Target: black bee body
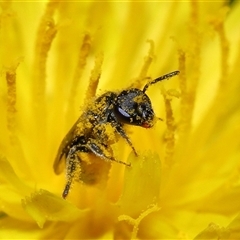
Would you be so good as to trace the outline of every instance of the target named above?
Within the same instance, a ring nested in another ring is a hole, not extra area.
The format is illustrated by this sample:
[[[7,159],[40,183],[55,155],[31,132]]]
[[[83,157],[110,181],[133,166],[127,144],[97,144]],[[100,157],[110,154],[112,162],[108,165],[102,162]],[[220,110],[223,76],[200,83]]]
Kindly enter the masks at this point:
[[[108,161],[115,161],[129,166],[131,165],[114,158],[111,146],[112,143],[117,142],[118,138],[120,137],[124,138],[137,156],[136,151],[130,139],[127,135],[124,129],[124,124],[139,126],[146,128],[149,128],[153,126],[156,118],[149,97],[144,93],[150,85],[178,74],[179,70],[171,73],[154,80],[146,85],[143,90],[132,88],[124,90],[120,92],[108,92],[89,102],[80,117],[63,140],[60,146],[54,165],[55,172],[59,174],[61,171],[59,167],[64,158],[66,162],[67,178],[67,182],[62,195],[64,199],[68,194],[73,180],[80,180],[86,183],[91,183],[91,181],[86,180],[86,178],[82,176],[85,170],[86,163],[83,162],[80,156],[80,153],[89,153]],[[77,174],[81,176],[76,176]]]

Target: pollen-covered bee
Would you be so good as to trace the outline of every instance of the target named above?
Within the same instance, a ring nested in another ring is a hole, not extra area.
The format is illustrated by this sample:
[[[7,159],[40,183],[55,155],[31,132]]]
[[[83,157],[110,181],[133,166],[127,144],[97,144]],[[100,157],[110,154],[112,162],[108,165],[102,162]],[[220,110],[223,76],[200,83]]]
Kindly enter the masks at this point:
[[[94,178],[88,177],[87,178],[88,164],[83,158],[81,154],[91,154],[92,157],[109,161],[114,161],[129,166],[131,165],[114,158],[111,145],[120,137],[124,138],[135,154],[138,155],[130,139],[123,128],[125,124],[140,126],[146,128],[152,128],[155,122],[155,114],[150,99],[145,93],[150,85],[152,85],[158,82],[172,77],[179,74],[179,71],[174,71],[147,83],[142,90],[135,88],[131,88],[118,92],[107,92],[95,99],[87,105],[84,111],[63,140],[59,148],[57,156],[54,163],[54,169],[57,174],[61,173],[60,166],[65,160],[66,168],[66,184],[61,197],[66,198],[68,194],[73,181],[81,181],[88,184],[94,184],[95,182]],[[95,170],[93,169],[93,175]]]

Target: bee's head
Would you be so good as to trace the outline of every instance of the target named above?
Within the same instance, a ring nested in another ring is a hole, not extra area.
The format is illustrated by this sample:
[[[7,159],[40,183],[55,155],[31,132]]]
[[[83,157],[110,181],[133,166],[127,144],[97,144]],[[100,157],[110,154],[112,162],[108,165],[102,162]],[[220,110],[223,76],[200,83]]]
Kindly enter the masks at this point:
[[[175,71],[168,74],[162,76],[147,83],[142,90],[136,88],[132,88],[127,90],[123,90],[117,97],[114,112],[119,121],[123,123],[140,126],[147,128],[149,128],[153,126],[155,122],[155,114],[151,102],[149,98],[146,94],[148,87],[158,82],[172,77],[179,74],[179,71]]]
[[[151,102],[148,96],[141,90],[134,88],[130,88],[132,89],[122,91],[118,96],[117,99],[115,107],[115,114],[119,121],[123,123],[140,126],[147,128],[153,127],[155,114],[152,108]]]

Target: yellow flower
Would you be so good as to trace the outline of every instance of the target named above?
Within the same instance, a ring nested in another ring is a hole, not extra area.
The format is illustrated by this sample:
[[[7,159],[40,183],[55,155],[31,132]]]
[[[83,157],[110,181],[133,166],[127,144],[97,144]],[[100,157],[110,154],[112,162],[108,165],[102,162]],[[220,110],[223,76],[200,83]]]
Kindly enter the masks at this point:
[[[1,2],[1,42],[0,127],[0,239],[7,239],[203,239],[240,239],[240,178],[239,123],[240,119],[239,76],[240,48],[239,3],[186,1],[172,2],[47,2],[11,2]],[[156,121],[155,126],[149,130],[132,126],[127,127],[127,131],[139,156],[135,156],[122,138],[112,145],[116,159],[131,163],[131,167],[113,162],[108,173],[109,162],[91,158],[99,167],[100,180],[95,186],[79,183],[74,184],[66,200],[60,198],[66,182],[64,174],[55,175],[53,166],[57,151],[62,139],[97,91],[98,96],[107,91],[120,91],[130,86],[141,88],[149,81],[149,76],[154,78],[175,70],[180,70],[179,77],[151,86],[147,92],[157,116],[165,121]]]

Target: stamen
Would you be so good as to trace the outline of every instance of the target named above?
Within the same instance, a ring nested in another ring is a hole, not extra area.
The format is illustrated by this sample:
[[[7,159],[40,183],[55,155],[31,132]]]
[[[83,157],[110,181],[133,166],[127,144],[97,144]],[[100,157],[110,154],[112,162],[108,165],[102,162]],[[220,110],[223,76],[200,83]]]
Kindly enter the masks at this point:
[[[143,85],[143,81],[146,80],[148,71],[154,57],[154,44],[153,40],[147,40],[147,41],[150,45],[149,51],[147,56],[144,59],[144,63],[142,67],[141,71],[137,79],[134,84],[134,87],[141,89]]]
[[[157,205],[153,204],[151,205],[150,205],[148,209],[142,212],[139,217],[135,219],[130,216],[126,215],[121,215],[118,217],[118,221],[125,221],[129,223],[129,224],[133,226],[133,230],[132,232],[131,239],[137,239],[137,234],[139,229],[139,225],[142,220],[150,214],[154,212],[156,212],[160,211],[160,209]]]
[[[186,52],[180,49],[178,51],[178,56],[179,68],[181,72],[181,74],[179,78],[179,85],[181,92],[181,101],[180,108],[181,118],[179,124],[179,134],[182,135],[186,133],[188,128],[189,128],[189,118],[188,113],[190,106],[189,108],[188,93],[187,87],[186,68]]]
[[[58,2],[51,2],[47,4],[45,12],[43,16],[42,17],[38,30],[36,42],[35,56],[35,60],[33,88],[33,98],[36,99],[38,105],[39,103],[43,101],[45,95],[46,87],[46,68],[48,53],[50,49],[52,42],[56,35],[57,31],[56,25],[55,24],[53,18],[54,13],[58,6]]]
[[[213,26],[218,35],[220,40],[221,56],[221,71],[219,85],[219,93],[224,92],[225,90],[226,84],[228,80],[229,68],[229,63],[228,65],[229,57],[229,43],[227,39],[224,27],[224,20],[228,11],[228,8],[222,8],[219,14],[221,16],[218,16],[214,19],[212,19],[211,23]]]
[[[7,91],[7,125],[10,135],[10,141],[12,144],[16,141],[13,140],[17,137],[15,135],[16,119],[16,111],[17,113],[16,106],[16,69],[17,67],[7,70],[6,73]]]
[[[83,73],[83,71],[86,65],[87,61],[91,48],[91,37],[89,33],[85,33],[83,37],[83,38],[79,52],[78,61],[77,65],[75,69],[74,75],[70,91],[67,109],[67,113],[66,116],[70,119],[66,119],[66,122],[70,122],[71,119],[69,118],[72,116],[72,112],[74,108],[76,105],[75,103],[77,94],[77,90],[79,87],[79,83]],[[79,103],[77,103],[77,107],[79,108]]]
[[[54,21],[53,17],[55,12],[58,7],[59,3],[57,2],[49,2],[46,6],[46,8],[39,25],[37,35],[35,46],[34,63],[32,81],[32,101],[34,106],[33,109],[33,113],[35,121],[34,122],[36,129],[36,133],[35,131],[36,136],[40,136],[38,145],[45,145],[46,136],[47,116],[48,116],[47,111],[46,97],[47,75],[47,65],[48,55],[53,41],[56,35],[57,31],[57,27]]]
[[[91,73],[91,74],[88,87],[86,94],[85,100],[85,104],[87,104],[89,100],[90,99],[96,95],[97,88],[99,83],[99,81],[101,74],[101,69],[103,61],[103,53],[99,53],[96,57],[95,61],[95,65]]]
[[[171,98],[168,97],[164,87],[162,87],[162,94],[164,99],[166,115],[166,119],[167,131],[165,139],[166,139],[165,161],[165,163],[169,166],[171,166],[172,165],[173,157],[175,146],[175,135],[176,125],[173,113],[171,102]]]
[[[199,19],[199,7],[197,2],[193,1],[191,3],[191,14],[189,20],[189,37],[188,58],[186,57],[186,53],[183,49],[179,49],[179,64],[181,73],[180,80],[180,86],[182,99],[181,104],[181,118],[179,126],[179,132],[181,136],[187,136],[191,129],[193,113],[194,108],[195,104],[196,92],[198,84],[200,77],[200,70],[201,56],[200,52],[201,46],[201,36],[199,33],[198,25]],[[191,62],[190,67],[185,63]],[[192,80],[187,82],[187,79]],[[186,68],[189,67],[189,69]]]

